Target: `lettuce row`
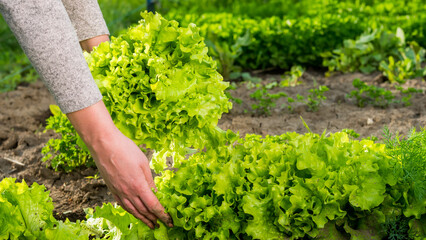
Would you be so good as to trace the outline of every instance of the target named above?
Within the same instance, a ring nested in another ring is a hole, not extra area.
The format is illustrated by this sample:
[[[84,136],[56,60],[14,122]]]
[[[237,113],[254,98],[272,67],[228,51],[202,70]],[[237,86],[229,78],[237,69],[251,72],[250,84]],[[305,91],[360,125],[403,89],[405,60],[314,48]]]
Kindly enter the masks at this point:
[[[56,221],[51,214],[53,206],[43,187],[35,184],[30,189],[23,183],[14,184],[14,179],[5,179],[0,185],[0,221],[0,237],[16,239],[22,236],[34,236],[38,239],[65,239],[54,236],[72,236],[76,239],[85,239],[89,236],[98,239],[299,239],[304,238],[327,239],[347,239],[349,235],[354,239],[380,239],[391,236],[384,226],[399,226],[395,219],[403,219],[406,223],[408,236],[413,239],[421,239],[425,236],[426,200],[422,197],[416,197],[416,189],[425,182],[416,182],[417,186],[412,185],[404,172],[409,168],[401,169],[401,158],[390,155],[384,144],[377,144],[370,140],[352,141],[346,133],[341,132],[328,135],[288,133],[278,136],[247,135],[244,139],[239,139],[236,134],[229,131],[219,141],[230,143],[193,154],[183,161],[177,171],[168,170],[155,179],[158,190],[157,196],[173,219],[175,227],[170,229],[163,225],[154,231],[121,208],[110,204],[87,210],[87,221],[73,223]],[[401,153],[397,148],[391,153]],[[404,145],[401,139],[397,147]]]
[[[332,51],[338,46],[342,46],[344,40],[356,38],[370,28],[375,29],[382,25],[385,30],[394,32],[399,26],[406,34],[407,42],[416,41],[424,48],[426,32],[425,23],[424,6],[414,7],[418,10],[406,6],[408,12],[401,12],[389,17],[389,13],[383,14],[381,7],[353,6],[353,3],[338,3],[327,6],[323,3],[320,8],[314,8],[315,12],[294,16],[284,14],[270,17],[258,18],[224,12],[218,13],[188,14],[175,9],[168,13],[167,17],[178,20],[184,27],[191,23],[196,23],[209,46],[209,53],[221,63],[221,74],[234,66],[225,66],[234,64],[244,69],[289,68],[294,65],[313,66],[321,66],[323,60],[322,53]],[[397,3],[383,3],[389,8]],[[245,44],[239,44],[240,40],[245,38]],[[309,3],[310,5],[319,3]],[[302,11],[306,13],[306,8]],[[239,47],[238,51],[234,50]]]
[[[233,144],[223,145],[217,149],[196,153],[183,162],[178,171],[166,170],[161,176],[156,178],[157,196],[173,219],[175,228],[161,227],[161,238],[158,229],[154,232],[146,228],[145,239],[299,239],[303,238],[328,239],[348,239],[348,235],[355,239],[380,239],[390,236],[383,226],[397,217],[407,219],[410,228],[407,234],[414,239],[422,239],[425,235],[425,200],[412,197],[413,189],[406,186],[403,175],[398,171],[395,160],[387,155],[383,144],[377,144],[369,140],[356,141],[350,140],[347,134],[339,132],[327,137],[309,133],[304,135],[291,133],[263,138],[258,135],[249,135]],[[109,204],[95,210],[96,217],[128,226],[132,217],[120,208],[114,208]],[[135,219],[133,233],[141,236],[140,221]],[[125,228],[124,233],[130,236],[132,232]],[[229,134],[227,140],[235,140],[234,136]]]
[[[192,24],[185,28],[179,27],[177,21],[168,21],[159,15],[145,12],[142,19],[137,26],[133,27],[117,38],[112,37],[110,42],[102,43],[90,54],[85,55],[93,76],[103,96],[103,100],[112,117],[115,124],[124,134],[136,143],[158,151],[154,163],[155,170],[160,171],[165,167],[164,157],[172,152],[176,155],[176,162],[185,155],[188,148],[202,149],[206,146],[215,147],[217,136],[224,133],[216,127],[221,114],[228,111],[232,106],[224,92],[228,85],[216,70],[216,63],[207,54],[208,50],[196,26]],[[46,149],[45,154],[55,153]],[[81,139],[76,142],[81,143]]]
[[[425,199],[406,198],[402,196],[410,196],[410,189],[401,188],[401,176],[394,172],[394,160],[385,154],[385,145],[375,143],[369,140],[350,141],[346,133],[335,133],[328,137],[311,134],[301,135],[294,133],[288,133],[280,136],[270,136],[263,139],[257,135],[249,135],[234,146],[226,145],[214,150],[197,153],[184,162],[177,172],[167,171],[155,181],[159,190],[157,195],[172,217],[176,227],[168,231],[169,237],[175,239],[249,239],[296,239],[308,236],[319,237],[330,231],[340,234],[335,228],[342,228],[354,237],[363,235],[366,229],[372,232],[364,238],[382,238],[385,234],[380,227],[389,217],[403,215],[411,219],[411,223],[414,227],[425,213]],[[412,235],[424,234],[421,225],[410,230]]]

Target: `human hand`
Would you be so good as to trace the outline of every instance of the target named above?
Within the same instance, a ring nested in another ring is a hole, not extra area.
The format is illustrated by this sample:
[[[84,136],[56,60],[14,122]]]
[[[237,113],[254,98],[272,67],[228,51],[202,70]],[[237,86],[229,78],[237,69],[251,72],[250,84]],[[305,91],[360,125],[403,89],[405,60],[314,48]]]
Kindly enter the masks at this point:
[[[147,158],[135,143],[120,132],[114,125],[109,114],[102,101],[94,105],[84,109],[67,115],[73,125],[88,147],[105,182],[117,201],[124,209],[132,214],[153,229],[157,225],[157,218],[170,227],[173,227],[172,220],[158,200],[151,189],[156,189]]]
[[[146,157],[136,144],[117,130],[117,131],[104,141],[104,146],[96,146],[92,154],[102,176],[117,202],[126,210],[141,220],[151,228],[157,225],[157,218],[170,227],[173,227],[171,219],[152,191],[151,189],[156,189],[151,172],[148,161]]]

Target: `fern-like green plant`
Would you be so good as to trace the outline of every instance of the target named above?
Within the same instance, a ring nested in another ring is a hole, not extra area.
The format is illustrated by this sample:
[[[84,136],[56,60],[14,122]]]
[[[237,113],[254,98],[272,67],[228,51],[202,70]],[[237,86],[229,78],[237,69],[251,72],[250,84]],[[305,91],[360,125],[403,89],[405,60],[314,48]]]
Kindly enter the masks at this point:
[[[384,130],[384,134],[387,152],[387,154],[395,160],[396,164],[395,169],[394,167],[395,174],[399,175],[402,182],[410,189],[417,200],[422,201],[426,196],[426,128],[422,129],[418,131],[414,128],[411,130],[407,137],[402,137],[397,133],[393,136],[387,127]]]

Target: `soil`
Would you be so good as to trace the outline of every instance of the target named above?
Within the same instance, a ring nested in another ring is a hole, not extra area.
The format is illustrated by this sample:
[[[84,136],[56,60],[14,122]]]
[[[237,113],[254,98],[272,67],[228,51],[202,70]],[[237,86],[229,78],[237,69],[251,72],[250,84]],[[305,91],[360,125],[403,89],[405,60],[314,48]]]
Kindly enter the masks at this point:
[[[355,89],[352,85],[352,79],[359,78],[369,84],[387,88],[391,87],[379,73],[366,75],[360,73],[346,74],[338,74],[325,79],[323,71],[309,70],[302,75],[301,84],[295,87],[283,88],[274,88],[271,92],[285,91],[288,95],[294,97],[298,94],[307,96],[309,89],[313,88],[315,83],[321,85],[326,85],[330,90],[324,94],[328,98],[321,103],[318,111],[309,113],[306,104],[300,103],[293,104],[294,109],[291,113],[283,104],[288,104],[285,98],[279,98],[270,115],[261,114],[252,110],[250,106],[256,102],[248,95],[255,89],[248,89],[245,83],[237,83],[237,89],[231,91],[231,95],[242,100],[242,104],[235,104],[232,110],[224,115],[219,122],[219,127],[239,132],[241,136],[251,133],[266,135],[274,135],[292,131],[303,133],[308,132],[300,118],[304,119],[311,131],[316,133],[341,131],[346,128],[353,129],[363,137],[376,136],[381,139],[384,126],[388,126],[391,131],[406,135],[412,127],[418,128],[426,126],[426,84],[422,79],[410,80],[404,87],[413,87],[424,90],[412,97],[412,105],[407,107],[399,103],[392,104],[387,108],[379,108],[371,106],[359,108],[352,99],[345,98],[346,94]],[[54,104],[54,100],[40,81],[39,81],[34,83],[20,86],[14,91],[0,94],[0,179],[7,177],[14,177],[19,181],[24,180],[29,184],[35,182],[45,185],[54,202],[56,218],[61,219],[69,218],[70,220],[83,219],[85,215],[83,209],[89,207],[94,207],[108,201],[114,201],[103,180],[90,178],[96,174],[97,170],[93,168],[84,169],[70,173],[56,172],[41,162],[41,149],[48,140],[56,135],[50,131],[44,131],[45,121],[50,115],[49,105]],[[282,77],[280,73],[264,73],[253,73],[262,79],[262,84],[278,80]]]

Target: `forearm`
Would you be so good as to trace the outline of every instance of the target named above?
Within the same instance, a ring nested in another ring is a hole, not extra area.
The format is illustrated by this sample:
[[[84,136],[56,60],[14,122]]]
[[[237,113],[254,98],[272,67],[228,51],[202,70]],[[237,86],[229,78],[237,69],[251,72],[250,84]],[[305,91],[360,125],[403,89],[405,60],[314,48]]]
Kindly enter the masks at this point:
[[[93,105],[78,111],[66,114],[70,121],[82,139],[86,144],[92,153],[97,152],[100,148],[106,144],[108,144],[111,137],[117,134],[118,129],[115,126],[103,102],[100,101]]]

